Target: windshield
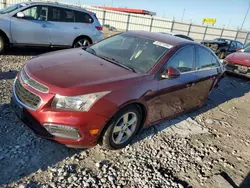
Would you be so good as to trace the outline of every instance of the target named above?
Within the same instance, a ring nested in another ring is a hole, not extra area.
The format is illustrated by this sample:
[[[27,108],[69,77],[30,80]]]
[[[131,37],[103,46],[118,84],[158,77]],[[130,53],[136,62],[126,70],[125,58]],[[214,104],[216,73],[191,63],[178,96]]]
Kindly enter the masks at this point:
[[[13,5],[3,9],[0,9],[0,14],[6,14],[16,10],[24,6],[20,4],[16,4],[14,5]]]
[[[159,60],[172,46],[170,45],[149,39],[136,36],[129,34],[119,34],[102,41],[86,49],[88,52],[112,62],[121,66],[125,68],[126,67],[135,72],[142,73],[147,73],[156,65]]]
[[[215,40],[223,42],[227,42],[225,43],[230,44],[231,41],[227,39],[220,38],[216,38]]]

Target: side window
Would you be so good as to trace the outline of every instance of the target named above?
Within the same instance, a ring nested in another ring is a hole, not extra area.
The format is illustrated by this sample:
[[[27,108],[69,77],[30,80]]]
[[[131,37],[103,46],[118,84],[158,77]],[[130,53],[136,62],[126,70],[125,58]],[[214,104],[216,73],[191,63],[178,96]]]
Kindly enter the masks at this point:
[[[55,7],[51,7],[50,10],[50,15],[49,19],[50,21],[63,22],[74,22],[74,14],[72,10],[60,8]]]
[[[237,49],[239,49],[243,48],[243,45],[239,42],[237,42]]]
[[[74,11],[75,15],[75,22],[84,23],[93,23],[94,20],[93,19],[90,15],[84,12],[76,11]]]
[[[231,44],[231,48],[236,48],[237,45],[235,41],[232,41]]]
[[[48,17],[48,7],[42,6],[36,6],[29,8],[23,11],[24,15],[25,15],[25,19],[38,20],[42,21],[46,21]]]
[[[189,47],[185,47],[180,50],[167,62],[166,66],[167,68],[171,66],[172,67],[176,68],[182,72],[186,72],[191,71],[193,70],[194,54],[194,48],[191,46],[187,46]]]
[[[208,68],[215,67],[219,65],[217,58],[210,52],[207,50],[203,48],[199,47],[197,47],[197,54],[196,69],[198,70]]]
[[[65,22],[74,22],[74,14],[72,10],[66,9],[61,9],[61,16],[60,21]]]

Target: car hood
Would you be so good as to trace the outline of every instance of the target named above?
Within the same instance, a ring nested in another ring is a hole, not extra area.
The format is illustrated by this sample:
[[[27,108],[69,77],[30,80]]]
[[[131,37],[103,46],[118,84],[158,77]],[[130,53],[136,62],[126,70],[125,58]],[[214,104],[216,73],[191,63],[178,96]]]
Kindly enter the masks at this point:
[[[79,49],[61,50],[62,51],[53,52],[36,57],[27,62],[25,67],[25,71],[33,78],[42,84],[46,85],[50,88],[50,92],[58,93],[58,90],[64,89],[69,91],[70,90],[82,87],[90,86],[107,83],[114,82],[120,80],[124,80],[132,78],[139,77],[140,75],[130,71],[104,60],[85,51],[80,48]],[[118,89],[121,87],[121,83],[119,88],[117,85],[115,88],[107,88],[111,90]]]
[[[231,54],[226,57],[225,59],[230,62],[233,63],[242,65],[246,66],[250,66],[250,53],[241,52],[237,52],[232,54]]]

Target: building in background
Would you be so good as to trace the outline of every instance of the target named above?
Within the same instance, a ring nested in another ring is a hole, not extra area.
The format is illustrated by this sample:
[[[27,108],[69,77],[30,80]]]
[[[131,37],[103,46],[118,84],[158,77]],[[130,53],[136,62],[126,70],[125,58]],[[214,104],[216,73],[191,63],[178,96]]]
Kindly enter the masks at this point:
[[[155,16],[156,14],[157,13],[146,10],[140,9],[124,8],[107,7],[105,6],[93,6],[96,8],[100,8],[106,10],[110,10],[114,11],[123,12],[137,14],[148,15]]]

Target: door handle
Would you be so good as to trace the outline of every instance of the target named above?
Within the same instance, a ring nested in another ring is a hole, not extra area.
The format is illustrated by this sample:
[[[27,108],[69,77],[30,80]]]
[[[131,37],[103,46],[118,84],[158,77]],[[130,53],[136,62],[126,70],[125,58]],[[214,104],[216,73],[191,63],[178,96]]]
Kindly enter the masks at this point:
[[[43,28],[47,28],[47,25],[45,24],[42,25]]]

